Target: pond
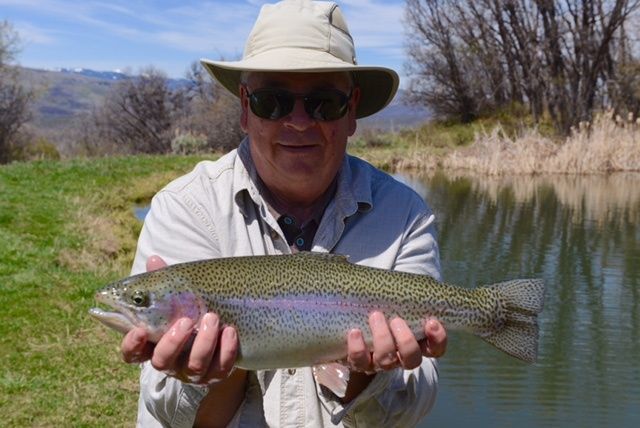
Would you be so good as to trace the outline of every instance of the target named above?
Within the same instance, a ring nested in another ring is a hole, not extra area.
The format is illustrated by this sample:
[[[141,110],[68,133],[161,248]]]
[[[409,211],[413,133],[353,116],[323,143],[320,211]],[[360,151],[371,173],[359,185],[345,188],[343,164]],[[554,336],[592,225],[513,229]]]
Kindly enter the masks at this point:
[[[547,284],[545,308],[540,318],[540,350],[538,363],[531,366],[518,362],[469,334],[451,332],[447,355],[440,360],[440,393],[434,410],[421,426],[537,427],[542,426],[583,427],[618,426],[640,426],[640,175],[617,175],[606,177],[526,177],[502,179],[457,177],[436,175],[432,177],[398,176],[429,201],[437,216],[444,278],[448,282],[464,286],[487,284],[514,278],[541,277]]]

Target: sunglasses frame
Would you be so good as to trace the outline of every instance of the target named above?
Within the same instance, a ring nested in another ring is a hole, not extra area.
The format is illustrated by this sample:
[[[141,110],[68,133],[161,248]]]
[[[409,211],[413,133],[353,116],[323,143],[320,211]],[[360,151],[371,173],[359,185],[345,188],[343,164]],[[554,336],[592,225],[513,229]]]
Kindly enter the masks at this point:
[[[313,90],[305,94],[298,94],[282,88],[272,87],[268,87],[260,88],[250,92],[248,87],[244,86],[247,96],[249,102],[249,106],[254,115],[263,119],[275,121],[282,119],[291,113],[295,107],[295,102],[299,99],[303,100],[305,111],[311,119],[323,122],[328,122],[337,120],[345,116],[349,109],[349,103],[353,94],[353,88],[351,88],[348,94],[338,89],[333,88]],[[322,104],[323,100],[314,99],[313,94],[329,93],[340,96],[342,102],[339,107],[338,116],[327,117],[318,110],[318,106]],[[256,94],[262,93],[270,93],[275,95],[276,102],[281,110],[275,115],[276,110],[267,116],[258,110],[259,101]],[[293,99],[288,109],[283,106],[277,101],[278,95],[284,96],[288,103]]]

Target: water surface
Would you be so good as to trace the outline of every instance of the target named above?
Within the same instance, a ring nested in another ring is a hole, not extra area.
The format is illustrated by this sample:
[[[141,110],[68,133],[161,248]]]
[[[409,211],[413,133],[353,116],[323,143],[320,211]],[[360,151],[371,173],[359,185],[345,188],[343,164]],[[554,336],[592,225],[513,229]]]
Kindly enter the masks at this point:
[[[640,426],[640,175],[620,175],[605,177],[527,177],[500,179],[436,176],[430,177],[399,176],[427,200],[437,214],[443,273],[446,281],[465,286],[493,283],[519,277],[542,277],[547,283],[546,304],[540,319],[541,332],[539,362],[532,366],[521,363],[468,334],[451,332],[447,355],[440,362],[440,392],[435,409],[421,426],[537,427],[542,426],[567,427]]]

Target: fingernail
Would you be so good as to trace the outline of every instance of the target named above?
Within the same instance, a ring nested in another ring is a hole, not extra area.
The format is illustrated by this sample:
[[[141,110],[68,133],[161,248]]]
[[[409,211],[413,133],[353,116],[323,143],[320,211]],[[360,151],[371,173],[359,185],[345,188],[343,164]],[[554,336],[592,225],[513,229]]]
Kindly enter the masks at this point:
[[[216,315],[212,313],[208,313],[204,315],[204,316],[201,323],[203,327],[201,327],[203,331],[206,331],[213,328],[217,328],[219,325],[219,317]]]
[[[231,340],[236,340],[237,336],[237,332],[236,332],[235,328],[225,328],[223,334],[226,334],[226,337]]]
[[[389,324],[391,328],[394,332],[399,332],[402,330],[403,326],[403,324],[399,317],[395,317],[397,318],[392,319]]]
[[[192,319],[188,318],[185,318],[181,319],[178,325],[178,329],[182,332],[186,332],[190,331],[193,327],[194,326],[194,322]]]
[[[378,325],[379,325],[385,322],[385,320],[384,315],[380,312],[374,312],[371,316],[372,322],[373,324]]]
[[[439,323],[434,319],[429,319],[427,322],[427,327],[429,330],[430,331],[435,333],[436,332],[439,330]]]

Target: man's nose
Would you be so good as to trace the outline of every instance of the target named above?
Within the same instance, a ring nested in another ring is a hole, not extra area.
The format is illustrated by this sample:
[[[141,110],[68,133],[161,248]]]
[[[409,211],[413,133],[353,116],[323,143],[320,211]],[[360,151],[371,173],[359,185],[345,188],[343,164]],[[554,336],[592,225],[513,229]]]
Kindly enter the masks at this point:
[[[301,97],[296,97],[293,109],[289,115],[285,116],[284,121],[285,125],[297,130],[303,130],[308,128],[314,125],[316,121],[308,115],[305,109],[304,103],[304,99]]]

